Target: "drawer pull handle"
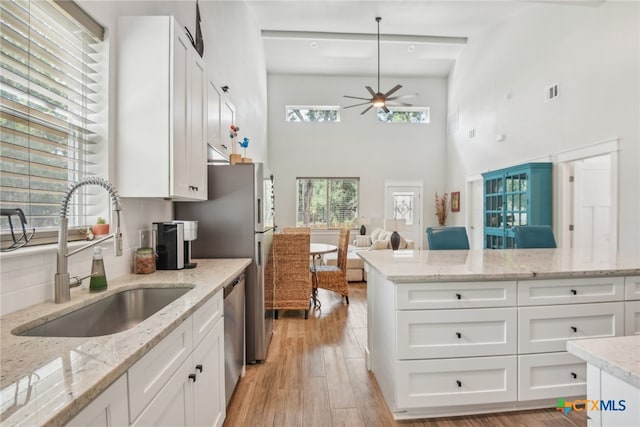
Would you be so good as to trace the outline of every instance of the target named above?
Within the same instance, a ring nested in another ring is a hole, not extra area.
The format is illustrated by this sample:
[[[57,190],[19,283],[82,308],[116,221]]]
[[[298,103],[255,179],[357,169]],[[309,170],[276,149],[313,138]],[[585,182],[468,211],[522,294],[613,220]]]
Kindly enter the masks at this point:
[[[576,379],[577,378],[577,374],[573,372],[571,372],[571,375],[573,379]]]
[[[196,374],[189,374],[188,377],[190,379],[195,383],[196,381]]]
[[[577,290],[573,289],[571,289],[571,294],[576,295],[577,295]]]
[[[457,332],[456,331],[457,338],[460,339],[461,339],[461,333]]]
[[[462,384],[460,380],[456,380],[457,385],[458,387],[462,387]]]
[[[197,365],[196,365],[195,369],[202,373],[203,371],[203,365],[199,364]]]
[[[573,326],[572,325],[571,329],[575,334],[577,332],[577,328]]]
[[[457,293],[456,292],[456,296],[459,301],[461,298],[461,294]]]

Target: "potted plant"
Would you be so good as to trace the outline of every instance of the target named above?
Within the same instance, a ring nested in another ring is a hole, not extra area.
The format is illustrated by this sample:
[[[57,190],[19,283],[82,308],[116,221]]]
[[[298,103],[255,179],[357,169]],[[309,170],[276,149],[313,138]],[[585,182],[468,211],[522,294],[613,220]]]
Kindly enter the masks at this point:
[[[109,233],[109,225],[104,218],[100,217],[98,217],[95,225],[92,226],[92,230],[94,235],[97,236],[101,235],[105,235]]]

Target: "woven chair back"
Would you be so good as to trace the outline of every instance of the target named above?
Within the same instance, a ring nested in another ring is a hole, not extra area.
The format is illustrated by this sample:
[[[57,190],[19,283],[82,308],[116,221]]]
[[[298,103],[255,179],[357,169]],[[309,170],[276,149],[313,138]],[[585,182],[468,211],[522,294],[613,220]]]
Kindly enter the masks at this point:
[[[284,227],[282,231],[286,234],[295,233],[307,233],[307,234],[311,233],[311,228],[309,227]]]
[[[341,228],[338,243],[337,265],[340,270],[346,273],[347,266],[348,244],[349,242],[350,230],[346,228]]]

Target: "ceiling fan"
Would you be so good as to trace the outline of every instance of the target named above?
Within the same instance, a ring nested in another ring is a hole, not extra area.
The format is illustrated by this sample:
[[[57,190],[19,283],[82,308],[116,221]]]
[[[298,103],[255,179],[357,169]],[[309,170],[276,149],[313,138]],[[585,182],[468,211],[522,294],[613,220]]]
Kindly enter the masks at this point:
[[[413,94],[394,96],[390,96],[398,91],[402,86],[398,84],[385,93],[380,93],[380,25],[381,17],[375,17],[377,24],[378,70],[378,87],[376,92],[369,86],[365,86],[372,98],[367,98],[345,95],[343,97],[348,98],[368,101],[344,107],[345,109],[364,105],[371,104],[360,114],[364,114],[374,107],[380,108],[386,113],[390,112],[387,106],[395,106],[399,105],[404,106],[411,106],[412,104],[396,101],[399,99],[408,98],[417,96],[417,94]]]

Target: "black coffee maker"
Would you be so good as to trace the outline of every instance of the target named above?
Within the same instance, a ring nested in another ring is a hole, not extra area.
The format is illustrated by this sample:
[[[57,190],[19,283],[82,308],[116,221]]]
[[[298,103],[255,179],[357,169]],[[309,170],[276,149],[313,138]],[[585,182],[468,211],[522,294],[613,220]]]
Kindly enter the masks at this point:
[[[184,224],[180,222],[153,222],[153,230],[155,241],[155,248],[157,256],[156,268],[159,270],[176,270],[184,268],[184,250],[185,246],[184,231]]]

